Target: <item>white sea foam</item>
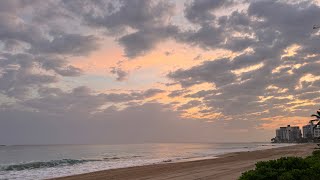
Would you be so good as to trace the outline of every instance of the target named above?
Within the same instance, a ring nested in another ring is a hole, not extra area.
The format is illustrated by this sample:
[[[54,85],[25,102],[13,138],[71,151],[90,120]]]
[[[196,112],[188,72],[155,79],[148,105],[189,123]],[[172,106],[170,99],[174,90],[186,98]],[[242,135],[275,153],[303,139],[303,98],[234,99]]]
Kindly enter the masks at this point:
[[[97,171],[111,169],[128,167],[135,166],[144,165],[163,162],[165,160],[158,159],[148,160],[144,160],[140,159],[140,160],[121,161],[115,162],[97,161],[87,162],[80,164],[67,166],[63,166],[47,168],[33,169],[29,170],[13,171],[9,171],[5,173],[1,174],[1,171],[0,174],[0,179],[19,179],[23,180],[44,179],[49,178],[66,176],[71,175]]]

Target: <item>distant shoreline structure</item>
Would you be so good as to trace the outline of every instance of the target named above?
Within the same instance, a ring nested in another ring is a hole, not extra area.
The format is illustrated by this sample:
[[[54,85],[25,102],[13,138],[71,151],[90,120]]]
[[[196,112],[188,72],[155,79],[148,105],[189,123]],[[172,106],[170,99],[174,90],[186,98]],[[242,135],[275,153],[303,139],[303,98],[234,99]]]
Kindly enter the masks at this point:
[[[302,129],[302,133],[301,130],[299,126],[292,126],[288,125],[285,127],[279,127],[276,131],[276,136],[270,140],[273,143],[319,143],[320,141],[320,128],[318,124],[319,124],[320,120],[318,119],[312,119],[314,120],[310,120],[308,124],[303,126]],[[318,122],[316,123],[313,122]]]

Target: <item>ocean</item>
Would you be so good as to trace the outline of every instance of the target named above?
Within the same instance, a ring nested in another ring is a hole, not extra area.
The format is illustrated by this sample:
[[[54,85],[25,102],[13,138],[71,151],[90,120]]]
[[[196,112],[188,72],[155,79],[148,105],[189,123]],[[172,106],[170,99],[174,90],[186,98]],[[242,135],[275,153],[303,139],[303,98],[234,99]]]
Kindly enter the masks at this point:
[[[168,163],[184,161],[189,161],[201,159],[208,159],[215,158],[219,155],[232,152],[250,151],[274,148],[292,145],[292,144],[251,143],[210,143],[206,144],[198,143],[155,143],[153,144],[138,144],[116,145],[30,145],[8,146],[0,146],[0,179],[14,179],[18,180],[35,179],[42,179],[58,177],[104,170],[118,168],[163,163]]]

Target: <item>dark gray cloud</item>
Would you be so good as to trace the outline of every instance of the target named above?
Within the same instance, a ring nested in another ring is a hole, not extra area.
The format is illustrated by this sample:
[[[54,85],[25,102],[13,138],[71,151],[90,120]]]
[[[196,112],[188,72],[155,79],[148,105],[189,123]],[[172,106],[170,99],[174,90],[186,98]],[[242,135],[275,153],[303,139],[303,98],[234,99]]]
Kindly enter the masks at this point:
[[[250,18],[243,12],[234,11],[228,16],[217,16],[216,11],[229,8],[237,5],[237,2],[230,0],[225,1],[221,0],[216,1],[204,0],[199,1],[192,1],[186,5],[185,10],[185,18],[190,22],[196,25],[198,28],[191,30],[181,30],[179,34],[175,36],[177,40],[185,43],[198,46],[205,49],[209,49],[222,48],[236,51],[240,51],[245,49],[251,44],[254,39],[247,38],[243,39],[237,37],[233,37],[233,34],[240,33],[248,34],[251,32],[249,28],[247,28],[250,22]]]
[[[191,108],[200,106],[202,103],[201,101],[196,100],[192,100],[188,102],[187,103],[182,105],[178,107],[178,110],[186,110]]]
[[[62,33],[64,34],[60,34],[54,35],[52,40],[43,41],[43,42],[36,44],[31,48],[31,51],[34,55],[34,53],[45,54],[55,54],[64,55],[83,56],[87,55],[91,52],[97,50],[99,46],[97,42],[98,40],[97,38],[92,35],[69,34]]]
[[[42,41],[43,41],[43,34],[40,29],[37,28],[33,26],[22,21],[19,17],[14,14],[5,13],[1,13],[0,16],[0,26],[1,28],[0,33],[0,37],[1,41],[8,40],[12,40],[21,41],[33,45],[31,44],[36,44]],[[7,42],[9,41],[4,41]]]
[[[233,51],[242,51],[249,47],[256,42],[255,41],[255,40],[251,38],[229,38],[226,43],[225,48],[230,50]]]
[[[66,61],[66,60],[56,57],[52,56],[54,57],[47,56],[49,57],[40,56],[35,60],[37,60],[39,64],[42,68],[47,70],[51,70],[58,74],[62,76],[78,76],[82,74],[83,72],[82,70],[71,65],[68,65]]]
[[[111,2],[109,1],[63,1],[66,8],[81,18],[83,22],[89,25],[106,30],[107,32],[117,36],[118,42],[124,47],[125,55],[130,58],[134,58],[143,55],[153,49],[155,45],[167,38],[171,38],[173,34],[176,34],[178,30],[176,26],[171,25],[167,20],[173,15],[174,5],[166,1],[133,0],[120,0]]]
[[[35,68],[36,64],[34,60],[32,55],[23,53],[17,54],[12,54],[4,53],[0,55],[3,57],[0,60],[0,65],[1,63],[0,70],[1,74],[0,79],[0,92],[5,95],[16,98],[23,98],[28,96],[32,89],[32,88],[36,88],[43,85],[58,82],[57,77],[47,74],[36,74],[31,71]]]
[[[149,27],[145,29],[137,31],[137,32],[122,36],[119,40],[119,43],[124,46],[124,49],[126,56],[132,58],[143,55],[153,49],[157,43],[171,37],[173,33],[174,34],[178,33],[178,28],[175,26],[168,26],[164,27],[159,27],[149,28]]]
[[[190,91],[186,89],[181,89],[183,90],[176,90],[169,93],[171,94],[168,94],[168,96],[174,98],[172,97],[177,97],[181,96],[186,93]]]
[[[77,56],[86,55],[93,51],[99,49],[98,40],[95,36],[64,32],[54,32],[56,28],[54,25],[48,25],[41,23],[41,24],[29,22],[20,17],[18,13],[13,12],[9,12],[0,14],[0,37],[1,41],[5,43],[5,46],[11,46],[13,41],[17,44],[21,42],[25,43],[25,49],[29,52],[33,54],[50,54],[69,55],[73,55]],[[33,15],[37,17],[37,13]]]
[[[142,94],[146,97],[151,97],[157,94],[166,92],[166,91],[159,89],[149,89],[147,90]]]
[[[116,75],[116,80],[118,81],[122,81],[127,80],[129,73],[129,72],[124,70],[119,67],[118,68],[116,67],[111,67],[111,68],[110,72],[115,75]]]
[[[166,92],[164,90],[158,89],[147,89],[149,90],[141,91],[135,91],[128,93],[117,93],[101,94],[100,96],[104,98],[108,101],[113,102],[129,102],[135,100],[144,100],[144,99],[152,97],[160,93]]]
[[[166,18],[172,15],[173,8],[173,4],[168,3],[164,1],[133,0],[104,1],[97,0],[93,1],[69,1],[67,0],[63,2],[67,9],[81,16],[86,23],[99,27],[106,28],[110,29],[111,31],[116,30],[121,30],[125,29],[129,27],[134,29],[138,29],[144,28],[153,27],[157,25],[162,25]]]
[[[39,93],[40,97],[31,99],[23,102],[22,103],[23,106],[34,109],[41,112],[45,112],[54,114],[67,113],[75,113],[84,112],[89,114],[98,111],[101,106],[106,105],[112,103],[124,103],[132,101],[141,101],[147,98],[152,97],[165,91],[158,89],[150,89],[143,91],[137,91],[125,93],[103,93],[97,94],[91,89],[85,86],[81,86],[76,88],[69,92],[64,92],[59,89],[55,88],[43,88],[39,89]]]
[[[193,23],[200,24],[208,24],[212,22],[216,17],[214,14],[214,11],[224,7],[230,6],[234,2],[231,0],[214,0],[216,1],[208,0],[198,0],[196,1],[192,1],[188,4],[186,6],[185,11],[185,15],[188,20]]]
[[[191,86],[196,84],[200,84],[206,82],[213,83],[217,86],[220,86],[228,84],[233,82],[236,78],[236,77],[230,70],[230,61],[227,59],[220,59],[218,60],[205,62],[201,65],[197,66],[195,66],[187,70],[184,70],[180,69],[174,72],[169,73],[168,76],[170,78],[179,81],[183,87],[186,87]]]
[[[202,48],[206,49],[215,48],[219,47],[222,42],[223,42],[225,38],[223,32],[224,32],[222,28],[215,27],[210,25],[203,25],[201,28],[195,31],[196,30],[190,30],[185,32],[181,32],[178,37],[178,39],[179,41],[187,43],[187,44],[199,46]]]
[[[313,31],[313,28],[305,28],[307,27],[311,27],[318,22],[315,17],[319,16],[319,6],[311,3],[313,1],[298,2],[293,4],[280,1],[255,1],[250,4],[248,11],[248,15],[253,16],[263,19],[258,25],[262,28],[273,28],[277,30],[281,35],[283,39],[289,42],[293,42],[306,41]]]

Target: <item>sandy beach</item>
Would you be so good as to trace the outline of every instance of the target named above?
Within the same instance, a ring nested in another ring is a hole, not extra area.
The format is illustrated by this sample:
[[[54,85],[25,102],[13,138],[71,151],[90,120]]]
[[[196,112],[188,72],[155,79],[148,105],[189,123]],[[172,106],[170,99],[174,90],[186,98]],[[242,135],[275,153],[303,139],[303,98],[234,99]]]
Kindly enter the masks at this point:
[[[297,145],[272,149],[247,152],[239,152],[222,155],[215,159],[201,160],[195,161],[150,165],[126,168],[114,169],[83,174],[59,178],[55,178],[58,180],[92,180],[90,179],[98,180],[102,179],[115,180],[119,179],[132,180],[168,180],[166,179],[177,180],[209,179],[222,180],[237,179],[241,174],[243,172],[254,168],[255,163],[259,161],[275,159],[285,156],[298,156],[302,157],[310,155],[316,146],[315,144],[300,144],[302,145]]]

